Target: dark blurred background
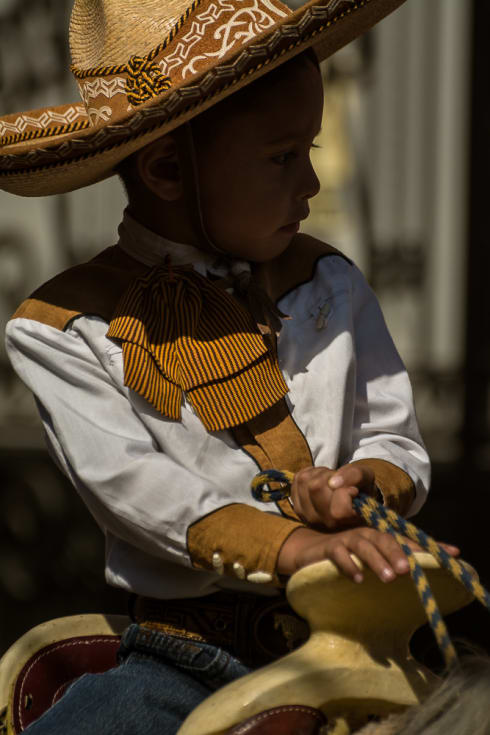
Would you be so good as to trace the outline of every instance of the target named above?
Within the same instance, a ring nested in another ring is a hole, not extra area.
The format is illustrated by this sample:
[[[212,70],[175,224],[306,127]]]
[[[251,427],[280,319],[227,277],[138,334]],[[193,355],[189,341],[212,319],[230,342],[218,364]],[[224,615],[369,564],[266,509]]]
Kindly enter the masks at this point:
[[[411,374],[421,428],[434,463],[432,495],[415,522],[434,536],[460,544],[464,557],[476,567],[483,582],[490,586],[490,565],[487,540],[490,534],[490,336],[488,332],[490,260],[487,231],[490,113],[488,92],[490,4],[477,0],[410,0],[391,18],[361,40],[349,46],[325,64],[326,114],[320,149],[315,160],[323,186],[306,229],[346,251],[360,265],[379,295],[390,329]],[[0,344],[0,653],[28,628],[47,619],[82,612],[125,612],[125,595],[106,587],[103,576],[104,539],[76,494],[45,453],[41,428],[31,397],[13,374]],[[117,181],[108,181],[86,190],[52,198],[22,199],[0,192],[0,321],[2,328],[15,307],[34,287],[58,271],[87,258],[114,241],[124,198]],[[0,0],[0,112],[9,113],[77,100],[77,89],[68,71],[67,27],[71,4],[68,0]],[[476,603],[449,618],[451,631],[490,650],[489,615]],[[419,653],[430,658],[434,652],[430,637],[423,631],[415,639]]]

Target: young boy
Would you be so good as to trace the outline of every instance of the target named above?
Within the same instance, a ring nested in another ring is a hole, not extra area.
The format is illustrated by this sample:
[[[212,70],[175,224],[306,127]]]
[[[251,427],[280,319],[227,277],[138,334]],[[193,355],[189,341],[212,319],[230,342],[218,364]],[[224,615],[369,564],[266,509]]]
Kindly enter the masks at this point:
[[[79,121],[66,105],[40,135],[12,132],[0,158],[1,186],[18,194],[54,193],[86,185],[118,170],[130,199],[114,247],[49,281],[22,304],[6,328],[11,363],[35,395],[53,457],[73,483],[107,537],[106,581],[132,593],[131,609],[134,622],[123,636],[119,666],[103,675],[85,675],[27,731],[31,733],[175,733],[188,713],[214,689],[289,650],[276,617],[280,611],[295,618],[283,595],[284,581],[299,567],[329,557],[357,583],[363,576],[350,554],[355,554],[385,582],[409,571],[407,559],[392,537],[359,524],[350,500],[362,489],[401,512],[414,514],[425,500],[430,466],[416,426],[408,378],[387,331],[375,297],[354,265],[332,248],[297,232],[320,185],[309,157],[321,125],[323,101],[321,77],[311,44],[322,59],[398,6],[400,0],[332,1],[290,12],[278,2],[195,2],[192,8],[163,8],[161,3],[76,0],[70,37],[75,70],[86,106]],[[265,507],[250,496],[250,482],[259,467],[295,471],[291,500]],[[2,122],[14,128],[13,115]]]

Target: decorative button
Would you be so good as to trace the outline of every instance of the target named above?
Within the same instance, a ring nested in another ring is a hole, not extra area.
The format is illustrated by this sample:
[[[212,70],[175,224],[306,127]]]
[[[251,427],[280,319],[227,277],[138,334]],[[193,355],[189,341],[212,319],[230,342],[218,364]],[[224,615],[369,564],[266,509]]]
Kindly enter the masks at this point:
[[[220,553],[218,552],[214,552],[212,558],[212,564],[215,571],[219,574],[224,574],[224,566],[223,559]]]
[[[262,571],[257,571],[251,573],[247,575],[247,581],[255,583],[267,583],[272,581],[272,575],[266,572]]]
[[[236,576],[240,579],[245,579],[246,574],[244,566],[238,562],[233,563],[233,570]]]

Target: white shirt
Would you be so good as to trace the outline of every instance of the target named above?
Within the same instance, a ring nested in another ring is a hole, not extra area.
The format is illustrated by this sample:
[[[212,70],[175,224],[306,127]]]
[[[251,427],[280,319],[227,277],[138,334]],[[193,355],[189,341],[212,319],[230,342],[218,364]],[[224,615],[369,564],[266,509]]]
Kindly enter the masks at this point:
[[[169,421],[124,384],[121,346],[105,337],[109,325],[97,316],[80,316],[63,331],[27,318],[14,318],[7,326],[7,349],[14,368],[35,395],[53,457],[72,482],[106,536],[106,579],[110,584],[148,596],[167,598],[204,595],[223,587],[271,594],[272,588],[193,568],[185,540],[190,525],[221,507],[238,501],[279,515],[277,507],[265,506],[251,497],[250,483],[257,471],[256,463],[238,446],[229,431],[208,432],[185,401],[180,422]],[[372,458],[386,459],[411,475],[417,494],[409,514],[416,513],[426,498],[430,465],[418,431],[408,377],[387,330],[377,300],[359,270],[340,256],[330,255],[319,260],[313,279],[289,292],[279,303],[281,310],[293,318],[284,321],[278,341],[278,362],[289,389],[287,400],[293,418],[306,437],[316,466],[335,468],[353,460]],[[230,265],[190,246],[173,243],[150,232],[126,215],[120,229],[120,246],[133,257],[150,266],[162,262],[169,253],[174,264],[191,263],[200,274],[227,275]]]

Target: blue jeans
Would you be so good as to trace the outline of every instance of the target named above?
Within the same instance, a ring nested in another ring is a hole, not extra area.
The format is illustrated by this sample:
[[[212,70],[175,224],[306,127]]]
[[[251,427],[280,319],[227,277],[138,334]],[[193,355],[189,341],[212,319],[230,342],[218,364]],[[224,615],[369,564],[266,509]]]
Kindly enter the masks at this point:
[[[173,637],[161,632],[145,629],[133,623],[123,634],[119,656],[119,666],[101,674],[85,674],[73,683],[61,699],[24,731],[28,735],[175,735],[186,716],[201,702],[215,690],[252,670],[230,654],[215,646]]]

